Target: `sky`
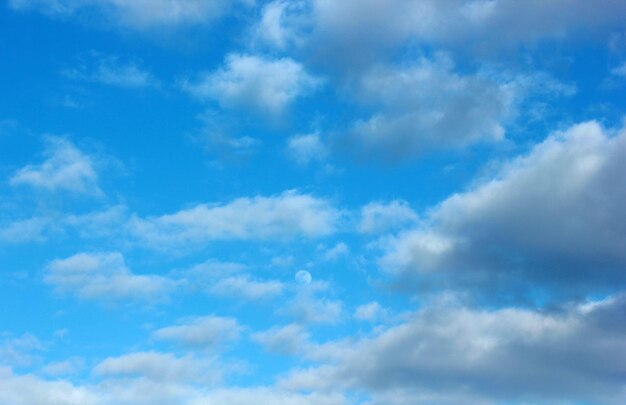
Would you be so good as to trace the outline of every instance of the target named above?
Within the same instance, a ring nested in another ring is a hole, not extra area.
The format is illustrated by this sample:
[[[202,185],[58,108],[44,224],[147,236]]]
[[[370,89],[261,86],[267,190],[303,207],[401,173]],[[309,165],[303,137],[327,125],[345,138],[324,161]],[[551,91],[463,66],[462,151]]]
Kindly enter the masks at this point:
[[[618,405],[626,403],[626,12],[624,0],[0,0],[0,405]]]

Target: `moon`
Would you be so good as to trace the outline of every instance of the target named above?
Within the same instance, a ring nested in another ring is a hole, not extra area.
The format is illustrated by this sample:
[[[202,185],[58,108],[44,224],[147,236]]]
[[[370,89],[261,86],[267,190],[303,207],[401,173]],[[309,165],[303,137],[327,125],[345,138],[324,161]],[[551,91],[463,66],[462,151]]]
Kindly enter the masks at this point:
[[[304,270],[299,270],[295,275],[295,279],[298,284],[310,284],[312,280],[312,276],[311,275],[308,271]]]

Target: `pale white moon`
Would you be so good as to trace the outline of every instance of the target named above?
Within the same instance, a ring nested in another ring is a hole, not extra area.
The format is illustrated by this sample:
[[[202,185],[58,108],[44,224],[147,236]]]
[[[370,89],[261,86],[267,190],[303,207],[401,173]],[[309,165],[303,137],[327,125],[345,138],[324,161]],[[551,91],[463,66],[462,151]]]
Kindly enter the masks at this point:
[[[307,284],[311,283],[312,279],[312,278],[311,274],[307,271],[303,270],[299,270],[295,275],[295,279],[297,283],[302,284]]]

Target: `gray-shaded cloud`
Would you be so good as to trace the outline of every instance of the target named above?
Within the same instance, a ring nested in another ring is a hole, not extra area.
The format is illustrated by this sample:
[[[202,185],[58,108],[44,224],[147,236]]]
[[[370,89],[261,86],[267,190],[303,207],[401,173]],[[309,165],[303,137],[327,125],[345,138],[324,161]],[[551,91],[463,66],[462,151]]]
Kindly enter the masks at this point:
[[[626,329],[622,320],[626,314],[626,299],[622,294],[604,300],[569,306],[553,312],[538,312],[526,309],[507,308],[489,311],[469,309],[445,300],[418,311],[407,321],[371,337],[358,340],[336,352],[336,359],[319,367],[297,371],[283,381],[285,387],[330,391],[352,389],[364,391],[372,395],[372,404],[490,404],[505,403],[562,404],[591,403],[602,405],[616,405],[624,402],[626,367],[622,359],[626,354]]]
[[[612,135],[595,122],[587,122],[550,136],[527,154],[514,159],[503,167],[491,180],[484,181],[468,191],[451,196],[431,211],[418,228],[401,234],[390,241],[380,264],[391,273],[415,276],[421,288],[437,287],[468,288],[479,294],[493,298],[501,296],[531,295],[542,287],[556,294],[575,295],[614,289],[626,282],[626,212],[623,208],[626,203],[626,183],[622,180],[626,168],[626,130]]]

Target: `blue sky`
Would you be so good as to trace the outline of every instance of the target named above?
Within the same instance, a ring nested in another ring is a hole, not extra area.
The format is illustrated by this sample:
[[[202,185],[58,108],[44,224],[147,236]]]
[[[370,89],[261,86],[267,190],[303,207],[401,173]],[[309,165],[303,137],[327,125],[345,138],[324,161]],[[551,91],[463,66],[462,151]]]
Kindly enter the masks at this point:
[[[136,0],[7,0],[0,5],[0,405],[274,404],[287,405],[614,405],[626,403],[626,99],[626,2],[610,0]]]

